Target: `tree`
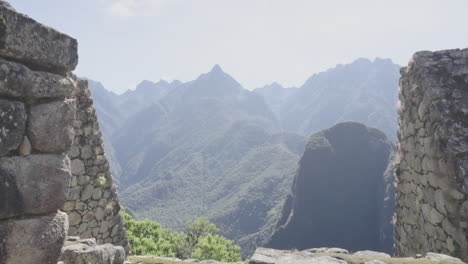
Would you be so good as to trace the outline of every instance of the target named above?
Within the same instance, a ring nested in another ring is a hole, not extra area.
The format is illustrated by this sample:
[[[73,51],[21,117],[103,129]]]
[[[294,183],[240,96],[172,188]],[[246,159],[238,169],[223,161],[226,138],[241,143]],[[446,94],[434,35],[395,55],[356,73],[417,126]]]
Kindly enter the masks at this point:
[[[233,242],[219,235],[215,234],[208,234],[208,235],[201,237],[197,245],[193,254],[192,253],[192,258],[203,260],[208,259],[221,261],[234,262],[241,260],[240,247],[233,244]]]
[[[189,223],[185,233],[180,241],[179,246],[177,252],[178,257],[185,259],[187,258],[191,258],[196,246],[199,242],[200,238],[209,235],[214,235],[219,233],[219,229],[205,217],[201,217]]]
[[[131,247],[131,254],[136,255],[151,255],[163,257],[176,257],[184,259],[188,258],[209,259],[232,262],[241,260],[240,248],[222,236],[218,235],[219,229],[206,218],[199,218],[193,221],[189,224],[185,233],[179,233],[162,228],[158,223],[148,220],[137,220],[123,210],[121,212]]]

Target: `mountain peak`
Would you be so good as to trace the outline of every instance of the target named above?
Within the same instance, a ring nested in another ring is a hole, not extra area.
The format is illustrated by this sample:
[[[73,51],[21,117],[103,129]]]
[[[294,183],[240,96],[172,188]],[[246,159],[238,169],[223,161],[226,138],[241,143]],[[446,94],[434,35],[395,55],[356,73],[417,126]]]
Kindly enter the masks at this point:
[[[169,83],[169,82],[163,79],[160,79],[157,83],[157,84],[164,85],[168,85]]]
[[[211,70],[210,73],[224,73],[224,72],[219,64],[215,64]]]
[[[280,84],[277,82],[275,81],[273,82],[269,85],[268,86],[278,89],[278,88],[283,89],[284,87]]]
[[[357,59],[350,64],[353,65],[368,65],[372,64],[372,61],[370,59],[361,57]]]

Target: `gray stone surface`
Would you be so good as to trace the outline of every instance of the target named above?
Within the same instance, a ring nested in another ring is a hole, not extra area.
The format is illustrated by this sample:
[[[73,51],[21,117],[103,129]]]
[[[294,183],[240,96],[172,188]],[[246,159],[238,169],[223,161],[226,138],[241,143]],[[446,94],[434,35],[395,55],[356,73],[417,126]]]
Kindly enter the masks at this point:
[[[125,252],[123,247],[110,244],[97,245],[93,244],[91,240],[80,240],[73,243],[66,245],[62,250],[61,260],[65,264],[81,264],[85,263],[114,264],[120,264],[124,263],[125,259]]]
[[[19,13],[10,7],[4,5],[0,5],[0,12],[2,16],[0,20],[0,56],[14,59],[23,63],[31,67],[35,67],[49,71],[62,73],[74,70],[78,62],[77,46],[78,45],[76,40],[51,28],[38,23],[30,17]]]
[[[315,254],[308,251],[299,251],[279,250],[267,248],[257,248],[254,254],[251,258],[249,262],[251,264],[347,264],[348,262],[344,261],[331,256],[325,256],[321,254]]]
[[[53,212],[65,204],[67,192],[67,188],[70,178],[70,168],[69,159],[64,155],[42,154],[23,157],[6,157],[0,158],[0,219],[27,214],[41,214]]]
[[[58,261],[68,228],[67,219],[67,215],[61,212],[57,212],[46,215],[33,217],[25,219],[6,220],[0,221],[0,237],[2,241],[0,249],[0,263],[5,264],[54,264]]]
[[[67,151],[70,149],[73,139],[73,122],[75,118],[75,101],[71,99],[65,99],[67,100],[35,105],[30,107],[28,123],[28,136],[32,143],[33,149],[43,152],[50,153],[62,153]]]
[[[24,104],[20,102],[15,101],[11,101],[0,99],[0,156],[7,154],[10,151],[17,149],[21,142],[24,134],[27,116],[25,110]]]
[[[458,258],[453,257],[443,254],[435,253],[431,252],[428,252],[425,257],[428,259],[435,261],[442,261],[446,260],[450,261],[463,262]]]
[[[116,186],[114,185],[108,162],[103,151],[102,138],[90,91],[87,86],[87,82],[83,80],[77,80],[77,88],[74,92],[74,97],[76,101],[77,110],[74,125],[74,139],[73,144],[68,154],[71,159],[71,169],[73,176],[70,182],[67,203],[63,210],[70,214],[70,226],[69,235],[73,236],[88,237],[92,237],[96,239],[99,244],[110,242],[116,245],[123,246],[126,252],[129,253],[129,245],[128,240],[121,217],[119,213],[120,208],[116,191]]]
[[[387,264],[386,262],[379,260],[369,260],[371,261],[367,261],[363,264]]]
[[[424,258],[421,254],[417,254],[416,257],[410,257],[402,258],[392,257],[385,253],[373,251],[362,251],[350,254],[345,250],[337,248],[317,248],[300,251],[294,250],[280,250],[260,247],[256,249],[255,253],[251,258],[248,263],[253,264],[347,264],[375,264],[398,263],[412,263],[414,264],[421,263],[421,264],[430,262],[435,264],[452,263],[464,263],[459,259],[443,254],[429,253],[428,252]]]
[[[365,251],[359,251],[354,253],[354,255],[361,256],[373,257],[378,258],[378,257],[382,258],[382,257],[386,258],[390,258],[391,256],[388,254],[380,252],[373,251],[367,250],[363,250]]]
[[[32,146],[27,136],[25,136],[24,135],[23,140],[19,148],[18,149],[19,154],[22,156],[26,156],[30,155],[32,150]]]
[[[432,251],[460,257],[468,262],[468,225],[466,225],[465,206],[468,196],[468,188],[463,187],[468,177],[468,114],[467,110],[468,99],[468,49],[463,50],[448,50],[432,52],[427,51],[415,53],[408,66],[401,69],[399,120],[400,126],[398,134],[399,141],[397,170],[398,174],[398,198],[396,210],[395,239],[396,237],[395,253],[400,256],[411,256]]]
[[[0,96],[16,97],[43,98],[48,98],[63,97],[69,95],[75,87],[75,84],[72,78],[66,77],[56,74],[46,72],[29,70],[29,68],[21,64],[5,60],[0,58]]]
[[[322,247],[320,248],[315,248],[303,250],[306,252],[317,253],[334,253],[349,254],[348,250],[340,248],[332,248]]]

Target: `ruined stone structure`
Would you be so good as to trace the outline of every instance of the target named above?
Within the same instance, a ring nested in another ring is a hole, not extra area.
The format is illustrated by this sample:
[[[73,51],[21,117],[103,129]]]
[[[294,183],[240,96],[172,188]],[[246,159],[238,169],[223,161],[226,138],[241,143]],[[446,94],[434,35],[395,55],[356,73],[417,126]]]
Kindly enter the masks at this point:
[[[395,254],[405,256],[431,251],[453,255],[468,260],[468,120],[468,49],[431,52],[426,51],[416,53],[407,67],[402,69],[399,117],[399,139],[397,172],[398,188],[395,235],[396,245]]]
[[[108,243],[123,246],[128,254],[129,248],[128,240],[119,211],[120,207],[116,193],[116,187],[113,182],[108,162],[104,154],[103,142],[102,137],[90,92],[87,85],[87,81],[80,80],[74,93],[77,107],[76,119],[74,126],[75,137],[71,150],[67,153],[71,160],[72,177],[69,186],[69,193],[63,210],[69,214],[69,235],[84,238],[96,238],[98,244]]]
[[[76,67],[78,61],[76,40],[38,23],[26,16],[18,13],[6,3],[1,0],[0,5],[0,263],[57,263],[68,228],[67,214],[57,210],[66,202],[67,186],[71,177],[69,158],[64,153],[70,149],[73,138],[73,121],[75,117],[75,103],[73,99],[68,99],[75,87],[75,82],[69,73]]]
[[[125,256],[124,248],[110,244],[100,245],[95,243],[111,243],[128,247],[127,238],[118,212],[119,206],[101,144],[101,138],[86,82],[79,80],[71,73],[78,63],[77,40],[39,23],[25,15],[16,12],[8,3],[0,0],[0,264],[13,264],[33,263],[56,264],[62,252],[64,264],[81,263],[80,259],[96,259],[96,263],[123,263]],[[79,234],[90,239],[69,238],[68,246],[63,248],[67,233]],[[73,204],[73,211],[68,215],[60,210],[68,211]]]

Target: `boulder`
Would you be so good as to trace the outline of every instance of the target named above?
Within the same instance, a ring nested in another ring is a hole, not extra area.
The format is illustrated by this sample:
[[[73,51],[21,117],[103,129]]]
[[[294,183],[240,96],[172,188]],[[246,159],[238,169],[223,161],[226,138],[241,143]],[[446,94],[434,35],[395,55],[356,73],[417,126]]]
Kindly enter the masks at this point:
[[[111,244],[97,245],[89,243],[89,239],[87,240],[80,240],[66,246],[62,249],[61,261],[65,264],[77,264],[88,263],[111,264],[120,264],[124,263],[126,257],[123,247],[119,246],[115,246]]]
[[[28,135],[34,149],[42,152],[51,153],[62,153],[69,150],[73,141],[73,122],[75,119],[75,114],[76,110],[75,101],[71,99],[67,99],[63,101],[58,101],[31,106],[28,122]]]
[[[0,156],[6,155],[9,151],[17,149],[21,142],[22,141],[25,130],[26,121],[27,117],[23,103],[19,102],[11,101],[0,99]]]
[[[7,4],[0,4],[0,11],[1,15],[0,22],[0,56],[10,58],[25,64],[32,68],[36,68],[59,73],[69,72],[74,70],[78,62],[77,43],[75,39],[37,22],[33,19],[23,14],[16,12],[12,7]]]
[[[54,212],[65,204],[68,184],[71,176],[69,159],[65,155],[45,154],[38,154],[25,157],[8,157],[0,158],[0,219],[8,218],[25,214],[41,214]]]
[[[21,64],[1,59],[0,60],[0,95],[9,97],[48,98],[64,97],[71,94],[75,87],[75,83],[71,78],[62,76],[61,75],[38,71],[34,71]]]
[[[430,252],[428,252],[425,257],[433,261],[450,261],[464,263],[458,258],[453,257],[443,254],[436,253]]]
[[[54,264],[58,262],[63,244],[68,230],[68,224],[67,215],[62,212],[56,212],[42,216],[36,216],[24,219],[5,220],[0,222],[0,238],[2,238],[2,243],[0,249],[0,263],[13,264],[28,264],[33,263],[50,264]]]

